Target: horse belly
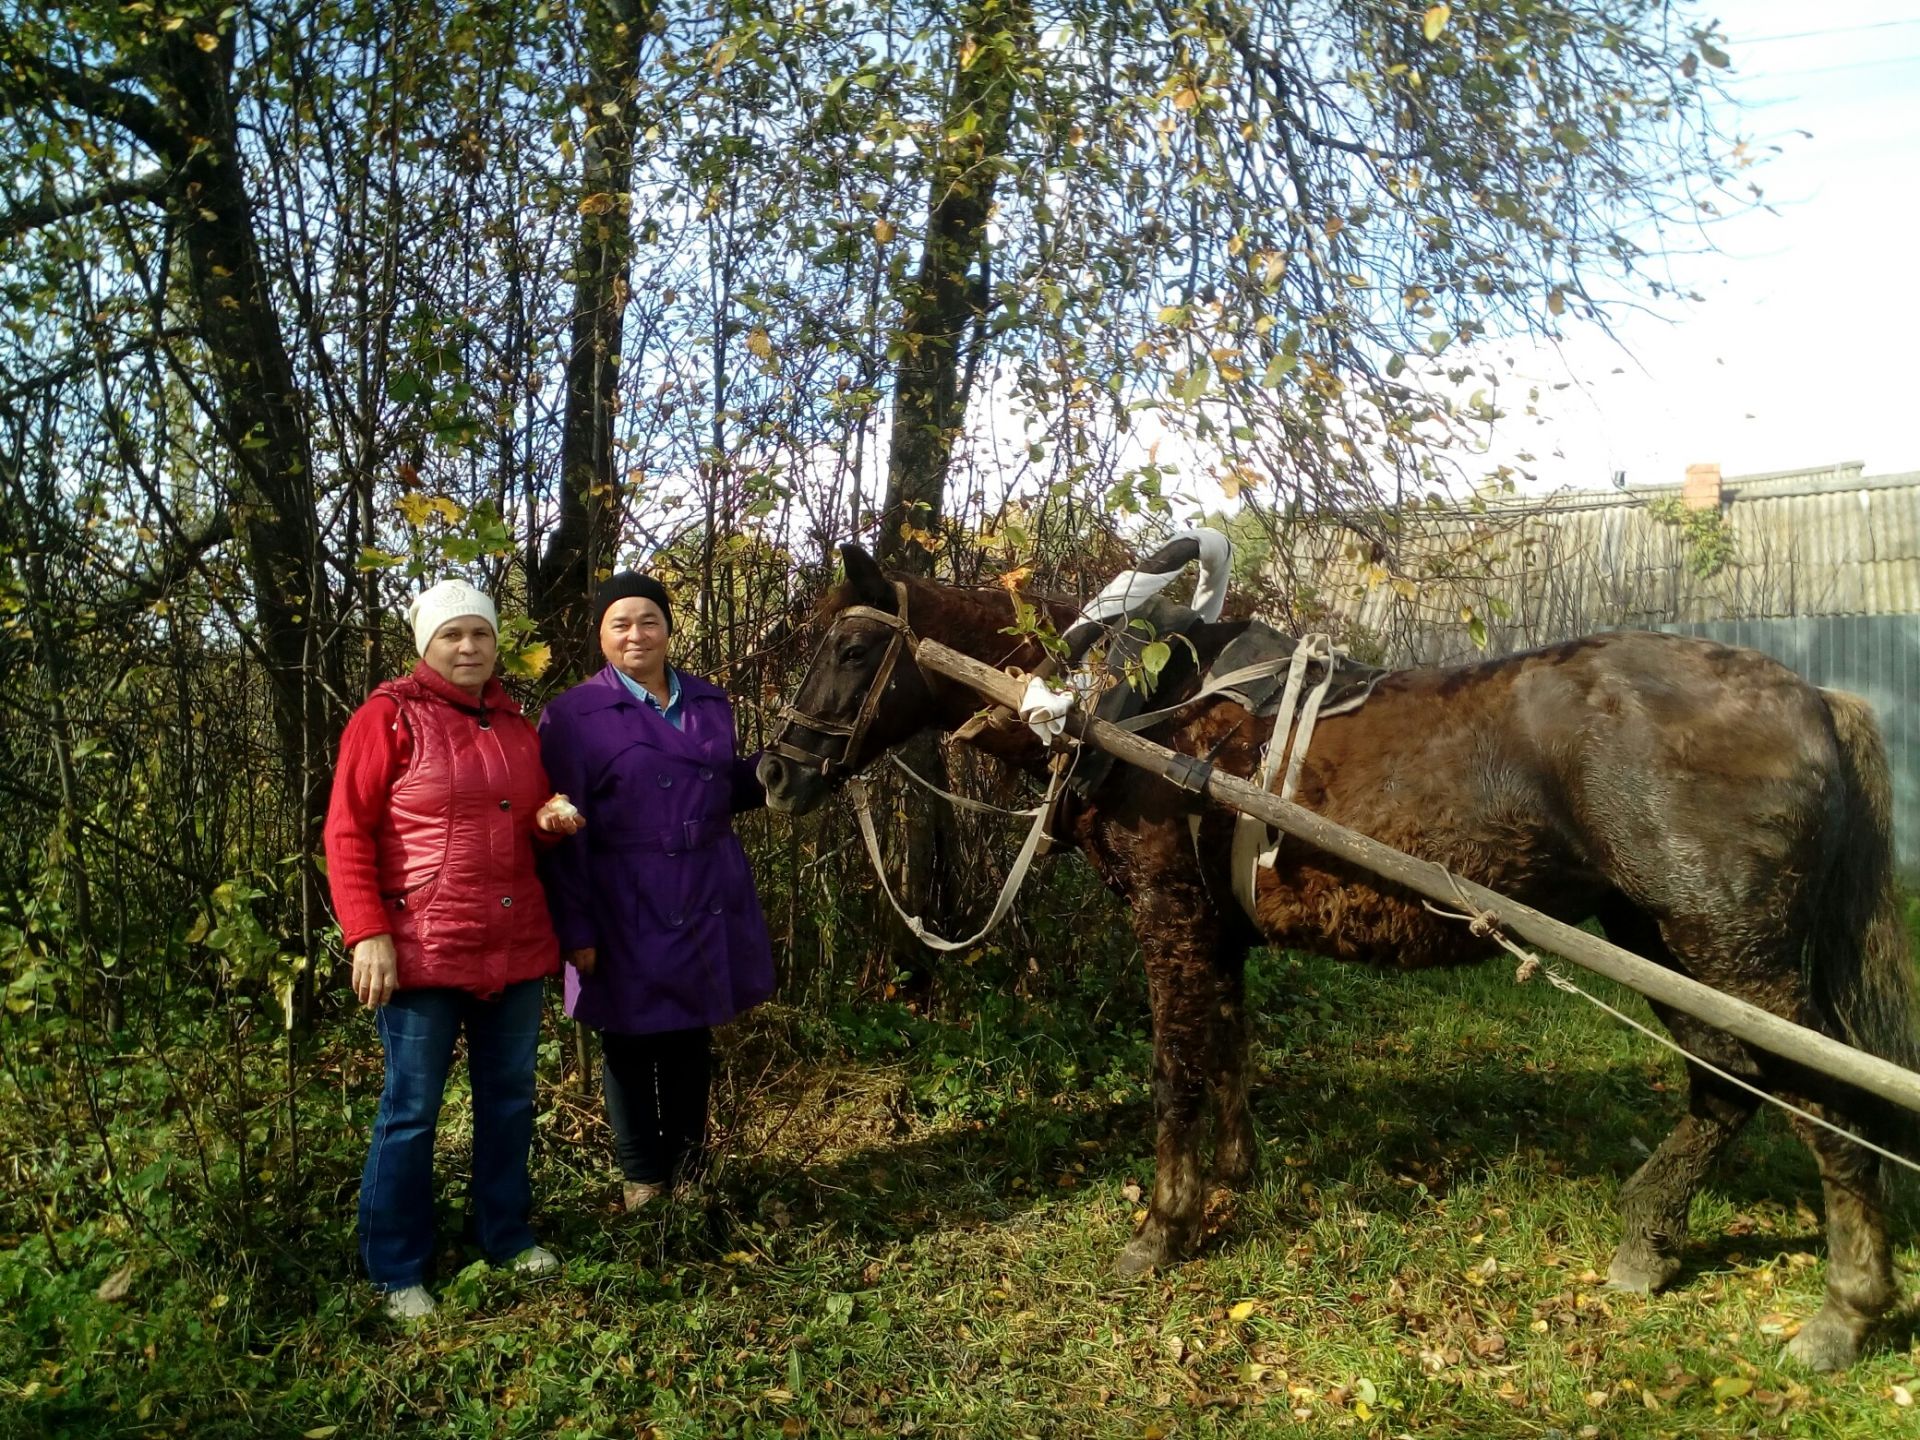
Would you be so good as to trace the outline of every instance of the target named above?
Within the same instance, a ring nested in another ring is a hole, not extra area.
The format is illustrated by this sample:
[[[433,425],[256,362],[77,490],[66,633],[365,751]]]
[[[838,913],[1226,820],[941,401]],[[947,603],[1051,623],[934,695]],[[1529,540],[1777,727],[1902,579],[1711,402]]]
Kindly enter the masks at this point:
[[[1547,814],[1537,795],[1478,796],[1478,803],[1464,804],[1456,793],[1450,807],[1415,787],[1410,793],[1375,792],[1364,805],[1343,806],[1323,795],[1315,808],[1335,822],[1573,924],[1589,917],[1607,888]],[[1498,951],[1495,943],[1473,934],[1468,923],[1441,912],[1462,906],[1431,905],[1414,892],[1289,837],[1282,841],[1276,867],[1256,876],[1256,923],[1270,942],[1377,966],[1415,970],[1476,962]],[[1419,816],[1444,816],[1447,820],[1420,822]]]

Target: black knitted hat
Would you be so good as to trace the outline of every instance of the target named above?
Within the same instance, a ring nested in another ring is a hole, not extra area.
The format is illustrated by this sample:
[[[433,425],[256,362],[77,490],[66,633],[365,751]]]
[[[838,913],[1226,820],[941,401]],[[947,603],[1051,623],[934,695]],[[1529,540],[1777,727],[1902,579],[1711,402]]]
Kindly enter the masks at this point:
[[[637,572],[629,571],[614,574],[602,583],[595,594],[593,613],[594,630],[598,631],[607,610],[617,601],[631,597],[645,598],[654,602],[661,610],[669,635],[673,628],[671,601],[664,586],[654,578]]]

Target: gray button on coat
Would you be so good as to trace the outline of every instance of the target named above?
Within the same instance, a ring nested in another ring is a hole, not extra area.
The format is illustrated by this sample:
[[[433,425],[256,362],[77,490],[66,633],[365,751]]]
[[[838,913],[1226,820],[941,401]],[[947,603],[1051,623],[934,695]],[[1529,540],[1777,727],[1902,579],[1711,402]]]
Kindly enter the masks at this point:
[[[562,952],[592,947],[597,952],[594,973],[585,978],[566,966],[566,1010],[581,1023],[597,1029],[636,1034],[718,1025],[768,997],[774,984],[768,935],[744,851],[732,830],[731,815],[764,803],[753,757],[739,758],[732,709],[723,690],[680,670],[682,729],[632,694],[612,666],[550,702],[538,723],[544,763],[555,792],[567,795],[586,817],[586,829],[550,848],[541,869]]]

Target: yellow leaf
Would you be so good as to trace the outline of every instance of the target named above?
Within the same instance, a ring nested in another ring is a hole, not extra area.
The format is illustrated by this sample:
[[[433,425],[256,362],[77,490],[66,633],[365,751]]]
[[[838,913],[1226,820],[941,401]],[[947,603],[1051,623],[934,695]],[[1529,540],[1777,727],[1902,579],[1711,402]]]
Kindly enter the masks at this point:
[[[216,1311],[225,1307],[229,1302],[229,1296],[224,1291],[213,1296],[209,1303],[209,1308]]]
[[[1740,1397],[1749,1393],[1753,1387],[1752,1379],[1742,1376],[1729,1376],[1715,1378],[1711,1386],[1716,1399],[1723,1400]]]
[[[337,1432],[339,1428],[337,1425],[321,1425],[302,1432],[302,1440],[327,1440]]]
[[[1354,1414],[1363,1421],[1371,1418],[1372,1414],[1371,1407],[1363,1400],[1355,1400],[1353,1407]]]
[[[1198,102],[1200,97],[1198,91],[1191,87],[1186,87],[1175,93],[1173,100],[1175,108],[1182,111],[1191,110]]]
[[[416,527],[424,524],[433,510],[433,504],[429,498],[417,493],[407,493],[395,500],[395,507],[402,515],[408,524]]]
[[[768,332],[763,328],[757,327],[747,336],[747,348],[757,358],[765,360],[771,355],[772,347]]]
[[[449,524],[458,524],[464,515],[461,505],[444,495],[436,495],[427,502],[430,509],[443,515]]]
[[[896,228],[892,222],[883,218],[874,220],[872,227],[872,232],[877,243],[884,245],[892,240],[896,232]]]
[[[1424,37],[1429,42],[1436,41],[1449,23],[1451,16],[1451,7],[1445,3],[1429,7],[1424,13],[1422,27]]]
[[[1254,1313],[1255,1303],[1249,1300],[1240,1302],[1229,1309],[1229,1319],[1235,1323],[1245,1322]]]
[[[1547,307],[1551,315],[1560,316],[1565,310],[1565,300],[1563,292],[1556,288],[1549,293]]]
[[[537,679],[545,672],[551,661],[551,645],[544,643],[521,647],[503,655],[503,663],[508,672],[518,678]]]
[[[219,38],[215,35],[203,32],[195,35],[195,43],[203,52],[210,53],[217,49],[220,43]]]
[[[578,213],[583,216],[595,216],[609,213],[616,203],[612,194],[601,192],[582,197],[577,207]]]
[[[1910,1407],[1914,1404],[1913,1396],[1907,1386],[1896,1384],[1891,1387],[1891,1397],[1897,1407]]]

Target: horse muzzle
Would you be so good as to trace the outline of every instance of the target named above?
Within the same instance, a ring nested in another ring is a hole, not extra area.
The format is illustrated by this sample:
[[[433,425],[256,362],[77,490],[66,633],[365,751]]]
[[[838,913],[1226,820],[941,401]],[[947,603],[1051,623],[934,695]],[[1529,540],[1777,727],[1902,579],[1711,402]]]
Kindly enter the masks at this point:
[[[763,755],[755,771],[765,790],[769,808],[781,813],[795,816],[807,814],[818,808],[829,795],[832,786],[821,769],[769,751]]]

